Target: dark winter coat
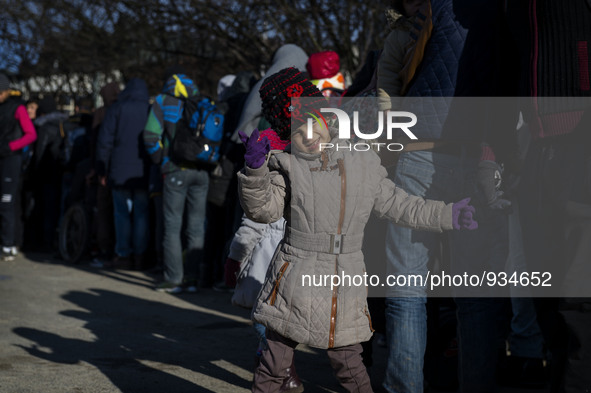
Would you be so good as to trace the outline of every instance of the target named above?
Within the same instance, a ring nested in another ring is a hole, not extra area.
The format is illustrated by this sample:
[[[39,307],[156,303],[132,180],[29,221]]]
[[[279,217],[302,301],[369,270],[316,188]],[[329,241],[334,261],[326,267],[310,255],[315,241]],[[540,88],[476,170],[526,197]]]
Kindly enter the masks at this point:
[[[98,135],[96,157],[97,175],[102,176],[108,174],[109,183],[115,187],[138,188],[147,188],[148,169],[147,171],[148,160],[143,143],[142,133],[147,120],[149,108],[149,98],[147,86],[143,80],[135,78],[131,79],[119,97],[118,101],[108,109],[104,120]]]

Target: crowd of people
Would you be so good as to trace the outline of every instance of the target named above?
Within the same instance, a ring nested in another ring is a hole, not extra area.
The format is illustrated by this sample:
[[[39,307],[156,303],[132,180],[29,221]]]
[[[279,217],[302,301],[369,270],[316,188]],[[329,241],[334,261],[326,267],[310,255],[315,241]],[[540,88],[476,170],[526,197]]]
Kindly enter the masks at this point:
[[[591,237],[591,155],[588,151],[591,106],[582,101],[551,106],[537,97],[590,97],[591,4],[587,0],[506,2],[490,0],[393,0],[388,13],[388,35],[384,45],[369,54],[363,66],[347,87],[336,51],[308,54],[295,43],[278,47],[260,80],[248,70],[225,76],[218,81],[217,96],[205,99],[223,119],[223,134],[214,163],[180,160],[175,152],[175,136],[188,124],[184,117],[195,97],[203,98],[197,83],[181,65],[167,67],[161,92],[151,99],[145,80],[129,78],[122,91],[115,81],[100,89],[103,106],[95,109],[91,99],[79,98],[73,116],[59,110],[52,95],[24,100],[6,75],[0,74],[0,243],[3,261],[14,260],[20,251],[57,252],[59,228],[69,208],[82,200],[90,213],[89,263],[96,268],[144,270],[161,277],[154,290],[174,294],[208,288],[233,292],[232,303],[250,309],[259,340],[253,392],[302,392],[304,387],[295,370],[293,350],[299,343],[326,350],[338,381],[348,392],[371,392],[372,345],[385,345],[388,353],[383,389],[389,392],[422,393],[428,386],[465,392],[494,392],[500,383],[521,387],[549,387],[552,392],[590,392],[591,338],[591,303],[582,280],[588,277]],[[332,97],[373,97],[380,112],[397,110],[397,98],[503,97],[490,106],[469,106],[470,113],[452,106],[412,128],[419,140],[406,140],[394,163],[374,152],[321,150],[337,138],[335,118],[321,121],[313,111]],[[302,286],[302,274],[365,274],[364,254],[368,241],[383,251],[381,264],[389,275],[427,275],[445,265],[458,272],[484,267],[490,272],[552,272],[554,292],[507,292],[507,296],[465,295],[432,299],[424,286],[392,286],[383,298],[368,298],[366,287]],[[364,239],[365,225],[382,225],[381,238]],[[371,215],[386,219],[384,225],[368,221]],[[305,98],[304,105],[291,100]]]

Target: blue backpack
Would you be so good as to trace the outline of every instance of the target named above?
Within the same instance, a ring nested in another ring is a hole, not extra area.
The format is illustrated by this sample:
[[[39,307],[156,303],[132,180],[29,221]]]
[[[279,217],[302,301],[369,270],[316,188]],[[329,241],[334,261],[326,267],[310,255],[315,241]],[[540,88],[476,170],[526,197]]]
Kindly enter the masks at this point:
[[[170,156],[173,161],[179,165],[186,164],[204,164],[213,168],[217,163],[220,157],[220,146],[222,141],[224,124],[224,116],[210,99],[201,97],[191,97],[183,99],[184,107],[182,116],[177,123],[175,133],[171,147],[171,152]]]

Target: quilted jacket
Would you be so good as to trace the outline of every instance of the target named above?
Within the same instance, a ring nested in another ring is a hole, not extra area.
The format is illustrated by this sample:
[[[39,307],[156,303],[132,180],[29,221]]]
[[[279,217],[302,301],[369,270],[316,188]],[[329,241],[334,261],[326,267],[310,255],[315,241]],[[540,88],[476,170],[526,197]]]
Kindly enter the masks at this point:
[[[244,216],[241,225],[235,234],[231,244],[228,257],[236,261],[240,262],[240,270],[237,276],[237,281],[232,300],[232,304],[248,308],[252,308],[256,301],[261,288],[265,280],[265,276],[274,253],[278,244],[284,236],[284,228],[285,220],[282,218],[274,223],[266,224],[258,223],[251,220]]]
[[[371,320],[366,301],[367,287],[346,282],[331,289],[330,281],[321,286],[318,278],[328,275],[364,276],[365,265],[361,247],[364,229],[371,213],[412,228],[441,231],[452,228],[451,206],[409,195],[386,178],[387,174],[375,152],[325,151],[321,155],[293,154],[288,151],[272,153],[266,164],[257,169],[246,168],[238,174],[240,200],[247,216],[257,222],[273,222],[284,216],[287,222],[286,235],[277,248],[252,314],[253,320],[297,342],[319,348],[335,348],[367,341],[372,335]],[[315,275],[307,280],[306,275]]]
[[[386,39],[383,52],[378,65],[377,93],[380,110],[389,110],[391,106],[389,98],[405,95],[423,58],[426,46],[431,36],[433,28],[431,2],[426,1],[418,14],[409,18],[403,16],[391,8],[388,13],[389,24],[392,30]]]
[[[401,16],[397,21],[395,28],[389,34],[384,44],[384,49],[379,61],[378,68],[378,77],[377,81],[378,97],[387,97],[387,103],[380,105],[380,110],[386,110],[390,109],[389,98],[393,96],[401,96],[402,80],[400,73],[404,65],[404,59],[407,47],[410,41],[410,20]]]

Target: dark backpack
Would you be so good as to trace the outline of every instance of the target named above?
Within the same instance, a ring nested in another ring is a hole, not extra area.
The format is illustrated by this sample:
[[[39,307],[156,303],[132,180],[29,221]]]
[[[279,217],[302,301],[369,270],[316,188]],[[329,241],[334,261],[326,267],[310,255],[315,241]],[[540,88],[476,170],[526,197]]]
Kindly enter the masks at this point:
[[[214,168],[220,157],[220,147],[223,135],[224,123],[224,116],[210,99],[201,97],[190,97],[183,100],[184,105],[182,117],[177,121],[175,135],[171,145],[170,156],[173,161],[178,164],[204,164]]]

